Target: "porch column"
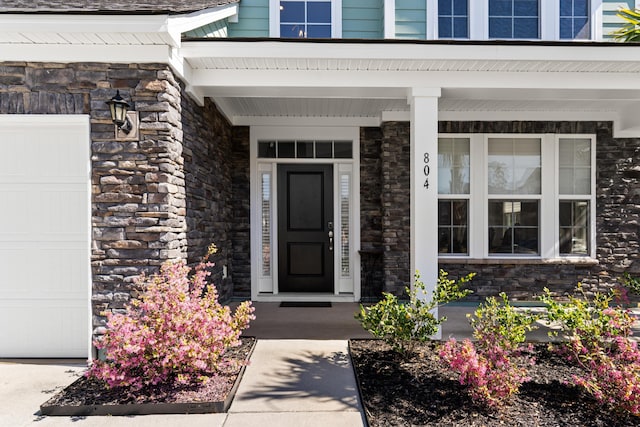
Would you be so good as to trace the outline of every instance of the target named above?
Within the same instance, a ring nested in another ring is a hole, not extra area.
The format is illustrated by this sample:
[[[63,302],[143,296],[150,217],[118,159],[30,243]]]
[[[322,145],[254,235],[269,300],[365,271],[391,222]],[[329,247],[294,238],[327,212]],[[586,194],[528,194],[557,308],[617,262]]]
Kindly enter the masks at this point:
[[[438,124],[438,99],[441,94],[441,88],[412,88],[409,94],[411,129],[410,141],[411,163],[411,211],[410,260],[412,279],[412,285],[414,280],[413,275],[417,269],[426,287],[427,295],[431,295],[435,287],[438,275],[438,218],[437,214],[438,190],[437,186]],[[440,338],[439,331],[435,338]]]

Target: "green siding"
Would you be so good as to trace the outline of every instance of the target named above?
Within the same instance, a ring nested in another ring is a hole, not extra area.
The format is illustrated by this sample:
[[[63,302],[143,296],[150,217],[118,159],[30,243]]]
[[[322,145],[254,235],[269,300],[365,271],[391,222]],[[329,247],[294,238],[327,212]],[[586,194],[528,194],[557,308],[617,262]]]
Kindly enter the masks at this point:
[[[616,16],[618,10],[622,8],[627,9],[633,9],[635,6],[635,0],[603,0],[602,6],[603,8],[603,37],[605,41],[611,39],[610,33],[618,29],[624,22],[622,19]]]
[[[342,0],[342,37],[348,39],[348,38],[365,39],[380,39],[384,38],[384,0]]]
[[[396,38],[403,39],[426,39],[426,1],[422,0],[396,0],[396,11],[395,15],[396,34]]]
[[[269,0],[241,0],[239,6],[238,23],[228,23],[228,37],[269,37]]]

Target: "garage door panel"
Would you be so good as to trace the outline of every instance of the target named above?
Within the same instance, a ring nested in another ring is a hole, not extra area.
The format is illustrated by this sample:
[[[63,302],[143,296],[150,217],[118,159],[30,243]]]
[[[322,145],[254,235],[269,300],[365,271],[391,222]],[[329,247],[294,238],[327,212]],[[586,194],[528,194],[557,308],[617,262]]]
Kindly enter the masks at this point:
[[[87,321],[85,301],[61,301],[16,300],[0,303],[0,320],[6,325],[13,325],[13,328],[20,328],[21,333],[16,337],[12,328],[0,328],[0,354],[4,357],[43,357],[42,351],[46,351],[46,357],[87,357],[88,348]],[[35,308],[41,314],[36,318],[30,314]],[[48,322],[41,322],[44,318]]]
[[[89,121],[87,116],[0,116],[0,152],[9,160],[0,171],[0,201],[10,209],[0,209],[0,357],[88,357],[90,334],[90,244]]]
[[[82,298],[86,300],[89,292],[87,284],[90,276],[89,264],[86,260],[86,251],[77,247],[84,242],[51,242],[47,243],[35,242],[0,242],[0,299],[19,298]]]

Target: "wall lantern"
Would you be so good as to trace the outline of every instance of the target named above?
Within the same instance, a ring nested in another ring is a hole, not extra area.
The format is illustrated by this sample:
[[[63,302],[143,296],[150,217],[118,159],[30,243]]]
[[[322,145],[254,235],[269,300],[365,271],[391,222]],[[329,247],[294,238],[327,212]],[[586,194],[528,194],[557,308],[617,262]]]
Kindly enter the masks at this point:
[[[117,141],[135,141],[139,140],[139,116],[137,111],[128,111],[132,106],[122,98],[118,89],[116,95],[106,102],[109,106],[110,113],[112,122],[115,124],[115,135]]]
[[[117,125],[120,130],[127,134],[132,130],[132,124],[128,117],[127,118],[127,113],[131,105],[125,101],[121,96],[118,89],[115,96],[110,99],[112,100],[105,102],[109,105],[112,122]]]

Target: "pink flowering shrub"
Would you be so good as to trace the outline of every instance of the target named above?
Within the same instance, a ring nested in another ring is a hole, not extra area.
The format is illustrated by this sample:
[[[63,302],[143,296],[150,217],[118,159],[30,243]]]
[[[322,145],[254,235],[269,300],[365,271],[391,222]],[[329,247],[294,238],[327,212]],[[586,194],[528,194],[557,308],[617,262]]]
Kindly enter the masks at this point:
[[[616,295],[615,290],[607,294],[597,293],[590,300],[579,284],[580,297],[570,296],[568,302],[562,303],[555,301],[547,289],[540,299],[546,304],[550,321],[559,324],[565,341],[561,345],[561,350],[569,360],[583,368],[585,374],[574,376],[573,383],[583,388],[601,402],[621,411],[626,411],[640,415],[640,352],[635,341],[631,340],[633,320],[629,310],[610,306]],[[557,331],[551,335],[558,336]]]
[[[108,313],[107,331],[103,337],[95,342],[96,347],[105,351],[106,361],[94,361],[86,376],[103,380],[110,387],[129,387],[134,390],[161,384],[187,384],[205,381],[228,363],[224,358],[225,349],[240,345],[240,335],[254,317],[251,302],[243,302],[232,315],[230,308],[219,303],[216,287],[207,284],[207,278],[210,274],[207,268],[214,265],[206,260],[216,249],[212,246],[206,258],[196,266],[193,275],[184,261],[163,263],[159,273],[149,277],[142,275],[137,282],[144,290],[140,297],[131,301],[125,314]]]
[[[534,359],[530,356],[531,347],[523,345],[527,332],[533,329],[533,323],[538,317],[525,313],[516,311],[509,303],[505,294],[501,292],[502,303],[497,302],[496,298],[490,297],[476,311],[471,319],[476,343],[466,339],[461,344],[452,338],[442,346],[439,353],[441,358],[458,374],[460,383],[467,386],[470,394],[473,398],[490,407],[499,407],[504,405],[512,396],[518,392],[521,384],[528,380],[528,367],[534,363]]]

